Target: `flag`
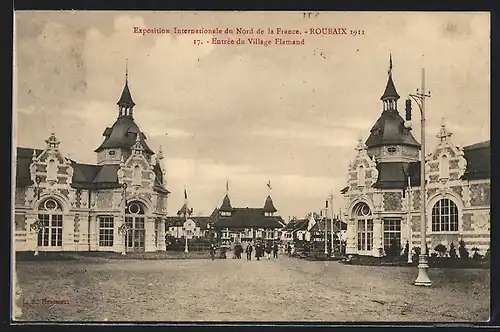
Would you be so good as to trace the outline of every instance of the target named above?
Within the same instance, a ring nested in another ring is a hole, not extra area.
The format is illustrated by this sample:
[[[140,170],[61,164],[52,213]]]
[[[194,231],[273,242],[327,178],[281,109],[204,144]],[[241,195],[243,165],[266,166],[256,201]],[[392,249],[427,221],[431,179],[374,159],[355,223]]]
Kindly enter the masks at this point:
[[[328,210],[328,200],[326,200],[326,204],[325,206]]]
[[[270,191],[272,189],[271,184],[270,180],[269,182],[268,180],[267,186],[269,189]]]
[[[186,188],[184,190],[184,195],[186,202],[188,198]]]
[[[228,192],[229,188],[228,180],[226,180],[226,194]]]
[[[311,229],[316,223],[314,216],[311,215],[311,216],[309,220],[307,231],[310,231]]]

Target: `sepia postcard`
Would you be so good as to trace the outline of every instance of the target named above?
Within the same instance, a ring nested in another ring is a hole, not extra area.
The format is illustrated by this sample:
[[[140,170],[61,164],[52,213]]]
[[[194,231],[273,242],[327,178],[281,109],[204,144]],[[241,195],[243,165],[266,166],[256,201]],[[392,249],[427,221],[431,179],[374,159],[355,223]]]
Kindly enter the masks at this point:
[[[288,322],[487,322],[490,317],[490,15],[486,12],[396,12],[94,11],[18,11],[14,13],[12,211],[12,322],[164,322],[230,322],[243,323]]]

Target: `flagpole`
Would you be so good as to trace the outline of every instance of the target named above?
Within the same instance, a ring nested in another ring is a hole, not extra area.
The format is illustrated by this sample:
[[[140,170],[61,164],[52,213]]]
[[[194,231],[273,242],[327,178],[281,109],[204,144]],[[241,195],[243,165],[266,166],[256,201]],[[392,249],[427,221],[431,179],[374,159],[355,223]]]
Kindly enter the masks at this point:
[[[188,215],[187,217],[188,211],[188,204],[187,195],[187,191],[185,188],[185,221],[187,225]],[[187,231],[185,228],[185,248],[184,252],[187,253],[189,252],[188,247],[188,240],[187,235]]]
[[[328,252],[328,242],[327,244],[328,238],[327,228],[328,224],[328,208],[326,208],[325,210],[324,233],[325,231],[324,240],[325,241],[324,250],[325,256],[327,256]]]
[[[411,218],[411,185],[410,176],[408,173],[408,214],[407,218],[408,236],[408,261],[407,261],[410,265],[412,262],[412,253],[411,255],[412,249],[412,239]]]
[[[333,200],[333,193],[330,197],[330,201],[331,217],[331,252],[332,256],[334,252],[334,234],[333,230],[334,222],[334,217]]]

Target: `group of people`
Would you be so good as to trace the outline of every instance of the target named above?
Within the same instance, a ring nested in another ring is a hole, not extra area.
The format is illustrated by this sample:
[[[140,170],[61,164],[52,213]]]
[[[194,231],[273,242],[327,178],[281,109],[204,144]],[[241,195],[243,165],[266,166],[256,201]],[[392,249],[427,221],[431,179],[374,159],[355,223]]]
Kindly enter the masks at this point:
[[[265,244],[261,243],[256,243],[255,246],[255,257],[258,261],[262,257],[264,257],[264,253],[267,257],[267,259],[271,259],[271,253],[273,256],[273,258],[277,259],[278,257],[279,247],[277,243],[274,243],[274,245],[270,243]],[[247,260],[251,260],[252,258],[252,253],[254,250],[252,243],[249,243],[245,251],[247,255]]]
[[[259,260],[265,256],[269,259],[273,258],[276,259],[278,258],[279,249],[279,245],[276,243],[273,244],[269,242],[267,243],[258,242],[254,244],[251,242],[247,243],[246,242],[246,246],[240,243],[235,244],[233,250],[233,259],[241,259],[243,252],[247,253],[246,254],[247,260],[251,260],[253,252],[255,252],[255,258]],[[217,246],[213,243],[210,248],[210,255],[212,260],[215,260],[216,254]],[[220,257],[218,258],[224,259],[226,258],[227,248],[224,246],[220,246]]]

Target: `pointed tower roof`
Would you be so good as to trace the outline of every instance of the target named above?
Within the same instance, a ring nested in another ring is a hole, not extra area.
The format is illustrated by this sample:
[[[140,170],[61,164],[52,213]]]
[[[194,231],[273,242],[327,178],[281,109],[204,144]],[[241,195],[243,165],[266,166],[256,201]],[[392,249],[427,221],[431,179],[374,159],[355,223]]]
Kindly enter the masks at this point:
[[[380,100],[395,99],[399,99],[400,97],[396,90],[392,77],[392,75],[391,74],[388,78],[388,82],[387,82],[385,90],[383,94],[380,99]]]
[[[118,102],[117,103],[118,106],[123,107],[134,107],[135,105],[134,100],[133,102],[132,98],[128,85],[128,63],[126,66],[126,73],[125,84],[120,98]]]
[[[226,194],[223,199],[223,201],[221,207],[220,206],[219,211],[226,212],[231,212],[233,209],[230,202],[229,196]]]
[[[268,196],[266,199],[263,209],[264,212],[272,213],[277,212],[277,210],[274,205],[271,196]]]

